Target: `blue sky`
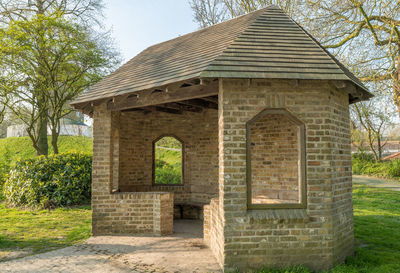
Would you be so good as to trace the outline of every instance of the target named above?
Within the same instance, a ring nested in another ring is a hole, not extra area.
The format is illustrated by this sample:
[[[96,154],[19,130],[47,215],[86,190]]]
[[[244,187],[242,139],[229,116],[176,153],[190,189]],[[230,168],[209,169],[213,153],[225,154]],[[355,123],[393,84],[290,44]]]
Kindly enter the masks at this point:
[[[146,48],[154,44],[165,41],[196,30],[200,27],[193,21],[193,13],[187,0],[105,0],[105,8],[104,13],[106,17],[105,26],[112,29],[112,35],[121,51],[124,63]]]

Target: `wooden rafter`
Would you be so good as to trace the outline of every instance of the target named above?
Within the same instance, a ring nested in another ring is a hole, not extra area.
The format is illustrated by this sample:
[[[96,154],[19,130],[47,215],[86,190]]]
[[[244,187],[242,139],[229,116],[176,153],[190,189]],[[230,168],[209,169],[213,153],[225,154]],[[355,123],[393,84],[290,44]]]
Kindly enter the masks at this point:
[[[218,81],[214,81],[207,85],[195,85],[173,89],[166,88],[162,90],[160,89],[154,92],[156,90],[148,90],[135,92],[136,96],[125,97],[124,99],[114,99],[108,102],[108,109],[114,111],[118,111],[135,108],[142,108],[148,106],[155,106],[168,103],[172,103],[190,100],[205,97],[214,96],[218,94]],[[215,105],[210,105],[213,103],[203,101],[203,103],[196,101],[191,104],[184,103],[184,105],[188,105],[192,107],[215,108]]]
[[[198,112],[202,112],[203,109],[200,107],[193,106],[189,105],[187,105],[176,103],[166,103],[168,104],[164,104],[160,105],[160,106],[174,109],[182,111],[195,112],[200,113]]]
[[[218,96],[213,96],[211,97],[206,97],[200,99],[210,102],[214,102],[212,103],[218,104]]]
[[[205,108],[210,109],[218,110],[218,104],[213,102],[206,101],[202,99],[198,98],[199,99],[193,99],[182,101],[179,102],[179,104],[187,105],[192,106]]]

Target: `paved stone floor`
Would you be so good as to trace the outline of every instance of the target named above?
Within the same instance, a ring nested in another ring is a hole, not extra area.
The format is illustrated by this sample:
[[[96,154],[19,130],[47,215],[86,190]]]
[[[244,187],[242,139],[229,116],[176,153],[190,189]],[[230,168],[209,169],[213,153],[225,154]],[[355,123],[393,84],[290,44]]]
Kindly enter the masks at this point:
[[[88,239],[84,244],[65,248],[41,254],[0,263],[0,272],[34,273],[39,272],[59,272],[74,273],[83,272],[100,273],[129,272],[133,273],[152,272],[162,273],[171,272],[189,272],[193,273],[222,272],[210,250],[204,246],[202,238],[202,227],[200,221],[186,220],[178,220],[175,224],[175,234],[169,237],[98,236]]]

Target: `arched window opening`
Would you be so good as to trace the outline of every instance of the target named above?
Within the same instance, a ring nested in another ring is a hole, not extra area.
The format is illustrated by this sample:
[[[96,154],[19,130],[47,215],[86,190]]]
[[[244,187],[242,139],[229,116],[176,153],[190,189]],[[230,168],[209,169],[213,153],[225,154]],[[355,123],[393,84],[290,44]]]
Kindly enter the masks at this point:
[[[177,138],[173,136],[164,136],[159,138],[153,142],[153,183],[156,185],[183,185],[183,153],[184,149],[183,142]]]
[[[251,120],[247,125],[247,157],[248,204],[249,208],[272,208],[305,207],[305,153],[304,124],[284,109],[266,109]]]

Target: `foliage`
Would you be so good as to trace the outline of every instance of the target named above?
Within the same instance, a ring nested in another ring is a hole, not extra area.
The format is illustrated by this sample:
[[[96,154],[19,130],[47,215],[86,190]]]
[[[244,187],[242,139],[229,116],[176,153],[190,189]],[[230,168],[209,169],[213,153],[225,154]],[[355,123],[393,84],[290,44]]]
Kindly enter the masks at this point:
[[[25,159],[17,161],[10,171],[3,189],[6,202],[11,205],[16,206],[34,207],[59,206],[66,206],[82,204],[90,201],[91,193],[91,168],[92,160],[91,156],[82,154],[70,153],[50,156],[46,157],[42,156],[31,159]]]
[[[181,184],[182,182],[181,164],[178,164],[172,165],[163,160],[159,159],[156,161],[155,168],[156,166],[155,173],[155,183],[158,184]]]
[[[35,157],[35,151],[31,144],[29,137],[14,137],[10,138],[0,139],[0,200],[2,200],[2,187],[6,179],[6,176],[11,168],[17,160],[22,159],[29,159]],[[61,153],[69,153],[74,152],[79,153],[92,154],[92,138],[85,137],[81,136],[60,136],[58,143],[59,149]],[[53,154],[51,147],[50,148],[50,154]],[[48,139],[49,143],[51,141],[50,136]]]
[[[0,47],[0,98],[4,98],[7,110],[14,113],[27,128],[27,132],[38,155],[47,155],[48,151],[47,132],[48,124],[51,129],[53,150],[58,153],[57,140],[60,128],[60,119],[67,115],[71,110],[68,103],[79,95],[82,91],[98,81],[112,70],[119,62],[118,54],[114,49],[108,33],[96,31],[93,27],[93,22],[98,23],[97,17],[101,15],[101,0],[60,0],[22,1],[18,0],[10,1],[0,1]]]
[[[392,105],[392,101],[385,96],[377,94],[377,96],[372,99],[355,104],[351,106],[352,136],[352,144],[358,146],[359,150],[364,149],[364,142],[367,144],[368,148],[374,157],[375,161],[381,160],[384,146],[386,145],[386,140],[384,140],[384,134],[394,127],[393,119],[396,113],[396,111]]]
[[[352,167],[353,174],[362,175],[366,175],[384,178],[396,179],[400,179],[400,159],[389,161],[379,161],[377,162],[373,160],[372,154],[359,153],[354,155],[353,154]]]
[[[155,143],[155,183],[160,184],[182,184],[182,145],[179,141],[172,137],[164,137]]]
[[[0,203],[0,262],[11,258],[15,258],[15,251],[27,255],[50,251],[59,248],[73,245],[82,241],[90,237],[91,233],[91,212],[89,206],[83,206],[72,208],[58,208],[53,211],[43,210],[36,211],[24,210],[13,208],[7,208],[5,203]]]

